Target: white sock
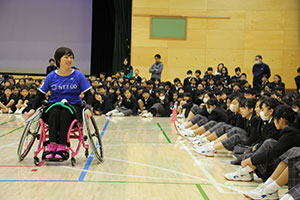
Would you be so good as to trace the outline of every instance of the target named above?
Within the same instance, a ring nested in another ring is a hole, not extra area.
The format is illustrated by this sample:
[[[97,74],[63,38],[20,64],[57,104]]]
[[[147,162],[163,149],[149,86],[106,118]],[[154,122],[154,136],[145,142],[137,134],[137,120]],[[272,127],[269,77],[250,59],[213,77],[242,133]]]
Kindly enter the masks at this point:
[[[274,181],[271,177],[269,177],[264,184],[266,186],[270,184]]]
[[[279,200],[294,200],[294,199],[291,195],[287,193],[288,194],[286,194]]]
[[[247,166],[243,168],[242,167],[241,171],[243,174],[247,174],[255,170],[253,170],[253,169],[248,166]]]
[[[269,193],[273,193],[277,191],[282,187],[280,186],[275,182],[277,181],[273,181],[273,182],[266,186],[266,191]]]

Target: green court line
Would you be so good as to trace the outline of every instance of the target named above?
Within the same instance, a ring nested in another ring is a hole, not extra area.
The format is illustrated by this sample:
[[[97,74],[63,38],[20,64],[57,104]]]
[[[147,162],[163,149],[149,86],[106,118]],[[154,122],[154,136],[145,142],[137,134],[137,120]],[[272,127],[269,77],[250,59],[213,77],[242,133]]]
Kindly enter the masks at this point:
[[[24,124],[23,126],[16,128],[4,134],[0,135],[0,139],[1,138],[14,132],[15,131],[20,129],[24,127]]]
[[[10,122],[12,122],[16,120],[17,119],[11,119],[11,120],[4,122],[0,123],[0,125],[4,125]]]
[[[158,126],[161,130],[168,142],[171,143],[171,142],[167,135],[160,125],[161,124],[157,123]]]
[[[200,185],[201,184],[197,184],[194,186],[196,186],[198,190],[201,194],[204,199],[205,200],[209,200],[208,196],[207,195],[203,189]]]

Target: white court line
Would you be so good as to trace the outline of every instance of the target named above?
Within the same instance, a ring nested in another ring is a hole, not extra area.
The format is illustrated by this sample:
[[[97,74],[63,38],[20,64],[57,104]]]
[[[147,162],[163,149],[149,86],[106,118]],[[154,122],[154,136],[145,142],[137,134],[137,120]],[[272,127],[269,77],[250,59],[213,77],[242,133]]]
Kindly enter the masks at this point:
[[[175,181],[190,182],[195,182],[195,179],[184,179],[168,178],[159,177],[143,176],[136,175],[124,174],[115,173],[107,172],[102,172],[90,170],[85,170],[77,168],[65,166],[62,166],[62,168],[72,169],[73,170],[80,171],[84,171],[90,173],[101,174],[115,176],[125,177],[140,178],[148,179],[163,180]]]
[[[18,141],[17,143],[13,143],[5,145],[0,146],[0,149],[5,148],[12,146],[15,146],[13,145],[18,144]]]
[[[202,164],[201,166],[201,161],[197,159],[187,146],[183,143],[181,144],[183,147],[184,148],[194,161],[197,166],[198,166],[208,179],[214,186],[217,190],[217,191],[221,193],[232,194],[242,193],[244,192],[237,189],[233,188],[232,187],[217,183],[217,182],[206,169]],[[222,187],[228,188],[229,189],[234,191],[236,192],[225,192]]]
[[[199,177],[184,173],[169,169],[151,165],[140,163],[139,163],[132,161],[125,160],[114,158],[109,157],[105,157],[105,159],[110,160],[118,161],[120,162],[124,162],[137,165],[143,166],[151,168],[158,169],[163,171],[167,171],[173,173],[178,174],[189,177],[197,179],[203,181],[209,181],[206,179],[202,179],[204,178]]]

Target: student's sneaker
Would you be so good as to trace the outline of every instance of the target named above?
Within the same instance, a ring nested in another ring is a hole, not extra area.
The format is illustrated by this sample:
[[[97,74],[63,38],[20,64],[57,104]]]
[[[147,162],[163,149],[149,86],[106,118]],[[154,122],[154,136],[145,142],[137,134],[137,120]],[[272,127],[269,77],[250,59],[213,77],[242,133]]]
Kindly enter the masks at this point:
[[[116,112],[116,113],[111,114],[114,116],[125,116],[124,113],[120,112]]]
[[[180,113],[182,114],[179,114],[178,113],[177,118],[184,118],[184,116],[185,118],[184,113]]]
[[[196,147],[196,149],[194,145],[194,151],[198,153],[207,157],[214,157],[216,151],[215,150],[212,144],[208,143],[209,144],[202,147]]]
[[[141,116],[145,118],[153,117],[153,114],[150,112],[146,112],[148,113],[145,113]]]
[[[112,110],[106,113],[106,116],[110,116],[119,112],[117,109],[113,109],[115,110]]]
[[[241,166],[236,172],[228,173],[224,175],[224,178],[229,181],[236,181],[249,182],[253,181],[254,177],[253,179],[253,175],[252,171],[251,173],[242,173],[241,169],[243,168]]]
[[[197,135],[194,137],[187,138],[193,143],[195,141],[196,141],[206,136],[202,135]]]
[[[16,114],[21,114],[21,113],[20,109],[18,109],[13,113]]]
[[[265,186],[265,185],[266,184],[262,183],[257,186],[259,187],[256,187],[256,188],[252,190],[244,191],[243,194],[245,197],[250,198],[250,196],[252,196],[262,191]]]
[[[179,134],[184,137],[194,137],[195,136],[193,131],[188,129],[184,130],[182,130],[178,129]]]
[[[178,121],[175,121],[175,128],[178,130],[176,131],[182,130],[181,125]]]
[[[196,144],[200,146],[205,144],[209,142],[206,137],[202,137],[204,138],[201,138],[197,140],[193,141],[193,144]]]
[[[251,193],[248,193],[247,196],[245,194],[243,194],[247,197],[254,200],[279,200],[279,198],[278,191],[272,192],[274,193],[269,193],[266,188],[267,187],[263,187],[259,190],[258,190],[254,193],[255,192]]]
[[[10,108],[8,112],[9,114],[13,113],[13,112]]]

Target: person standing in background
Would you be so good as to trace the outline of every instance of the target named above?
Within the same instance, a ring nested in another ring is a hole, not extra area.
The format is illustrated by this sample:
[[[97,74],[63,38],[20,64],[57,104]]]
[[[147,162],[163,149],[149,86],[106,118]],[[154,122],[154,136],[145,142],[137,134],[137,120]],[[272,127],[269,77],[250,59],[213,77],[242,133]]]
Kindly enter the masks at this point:
[[[161,76],[163,68],[163,64],[161,62],[161,56],[158,54],[157,54],[153,57],[155,58],[155,62],[151,67],[149,70],[149,73],[152,73],[151,78],[152,81],[157,80],[155,79],[161,80]]]
[[[124,58],[122,69],[124,72],[124,77],[127,78],[131,78],[133,75],[133,67],[129,64],[128,59],[129,58]]]
[[[297,88],[297,92],[299,93],[300,85],[300,66],[297,70],[298,75],[294,78]]]
[[[255,55],[255,63],[252,70],[253,74],[253,88],[259,89],[262,81],[262,77],[265,75],[269,78],[271,74],[271,73],[270,69],[268,65],[262,62],[262,57],[261,55],[257,55],[256,57]]]
[[[49,65],[50,64],[47,68],[46,71],[46,75],[47,75],[51,72],[57,69],[58,68],[54,65],[55,63],[55,61],[52,57],[49,61]]]

